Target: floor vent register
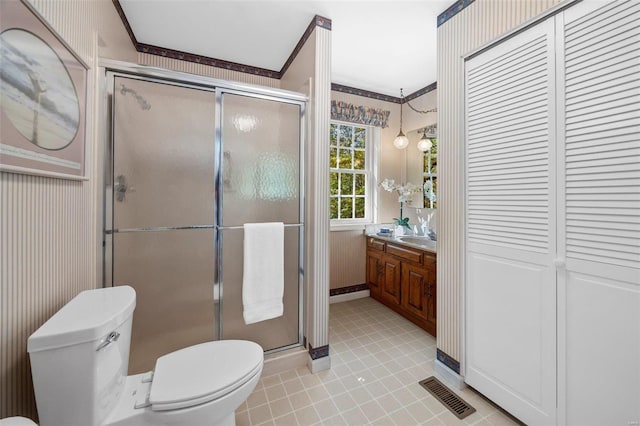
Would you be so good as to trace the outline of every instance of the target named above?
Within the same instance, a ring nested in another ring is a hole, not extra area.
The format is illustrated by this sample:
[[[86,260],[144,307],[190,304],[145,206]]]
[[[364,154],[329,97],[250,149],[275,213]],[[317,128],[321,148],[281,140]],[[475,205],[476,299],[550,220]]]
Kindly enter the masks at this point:
[[[423,387],[432,395],[455,415],[458,419],[463,419],[476,411],[472,406],[459,397],[443,384],[435,377],[432,376],[419,382],[419,384]]]

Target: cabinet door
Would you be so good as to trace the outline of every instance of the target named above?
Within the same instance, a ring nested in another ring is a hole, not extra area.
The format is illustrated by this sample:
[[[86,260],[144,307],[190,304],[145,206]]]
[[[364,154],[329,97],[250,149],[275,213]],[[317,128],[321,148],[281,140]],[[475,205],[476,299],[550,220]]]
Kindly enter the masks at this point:
[[[382,259],[382,253],[376,252],[372,250],[367,250],[366,267],[366,276],[367,284],[369,288],[371,296],[376,299],[380,298],[380,285],[382,278],[383,266]]]
[[[414,266],[403,262],[402,267],[402,306],[410,313],[427,321],[429,314],[429,293],[431,289],[431,278],[428,270],[421,267]]]
[[[401,262],[390,256],[386,255],[382,257],[383,263],[383,275],[381,283],[382,298],[387,302],[399,305],[401,304]]]
[[[402,263],[402,306],[406,312],[420,319],[419,324],[431,334],[436,336],[436,276],[435,265],[416,266],[410,264]]]

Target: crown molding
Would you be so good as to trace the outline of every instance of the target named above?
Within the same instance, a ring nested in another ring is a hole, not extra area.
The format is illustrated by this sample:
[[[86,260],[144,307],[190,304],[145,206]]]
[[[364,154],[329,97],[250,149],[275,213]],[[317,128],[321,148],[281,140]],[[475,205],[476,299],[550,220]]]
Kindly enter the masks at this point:
[[[334,91],[360,96],[392,103],[400,103],[400,98],[375,92],[369,91],[348,86],[335,83],[331,83],[331,90]]]
[[[476,0],[458,0],[454,3],[437,17],[437,28],[443,24],[452,18],[475,1]]]
[[[315,15],[282,68],[278,71],[238,63],[201,55],[161,47],[138,42],[125,14],[119,0],[112,0],[118,14],[119,15],[136,51],[143,53],[191,62],[244,73],[277,79],[281,79],[289,67],[293,62],[316,27],[320,27],[331,31],[332,21],[319,15]]]
[[[282,78],[301,50],[315,28],[316,27],[320,27],[331,31],[331,27],[332,21],[319,15],[315,15],[309,24],[307,28],[296,45],[294,49],[289,57],[279,72],[279,77],[277,78]]]
[[[434,82],[429,85],[424,87],[424,88],[418,90],[409,95],[404,97],[404,102],[408,102],[425,94],[432,91],[437,89],[437,82]]]
[[[216,67],[220,68],[244,73],[277,79],[281,78],[280,72],[267,69],[228,61],[171,49],[169,49],[142,43],[138,43],[135,47],[138,52],[159,56]]]
[[[111,0],[117,12],[120,17],[125,28],[131,40],[134,47],[137,50],[138,43],[134,33],[124,12],[119,1],[120,0]]]
[[[332,83],[331,86],[331,90],[335,91],[383,101],[400,104],[401,102],[401,98],[365,90],[343,85]],[[404,98],[404,102],[410,101],[429,92],[437,89],[437,81],[427,86],[412,93]]]
[[[281,79],[293,62],[316,27],[322,28],[331,31],[332,27],[332,20],[316,14],[311,21],[280,71],[257,67],[191,53],[138,42],[125,14],[119,0],[112,0],[113,4],[125,27],[134,47],[138,52],[206,65],[229,70],[276,79]],[[401,103],[401,98],[347,86],[335,83],[331,83],[331,90],[393,103]],[[410,101],[437,88],[437,83],[435,82],[405,97],[404,102]],[[476,0],[460,0],[440,15],[440,17],[461,2],[471,3]]]

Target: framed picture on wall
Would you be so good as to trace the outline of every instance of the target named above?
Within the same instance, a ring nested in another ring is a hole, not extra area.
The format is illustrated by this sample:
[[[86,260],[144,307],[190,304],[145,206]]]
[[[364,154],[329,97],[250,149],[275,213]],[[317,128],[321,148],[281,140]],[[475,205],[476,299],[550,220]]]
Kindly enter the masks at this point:
[[[87,65],[32,7],[28,2],[19,0],[1,0],[0,5],[2,19],[0,23],[0,133],[0,170],[5,171],[70,179],[85,179],[85,152],[87,89]]]

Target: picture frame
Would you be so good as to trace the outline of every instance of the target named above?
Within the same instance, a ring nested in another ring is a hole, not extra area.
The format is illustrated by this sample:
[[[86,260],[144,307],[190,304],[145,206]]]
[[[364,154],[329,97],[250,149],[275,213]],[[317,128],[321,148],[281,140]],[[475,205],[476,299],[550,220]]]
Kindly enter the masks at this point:
[[[2,19],[0,23],[0,61],[2,68],[0,75],[0,171],[28,174],[67,179],[85,180],[85,161],[87,126],[88,66],[80,57],[26,0],[3,0],[0,4]]]

